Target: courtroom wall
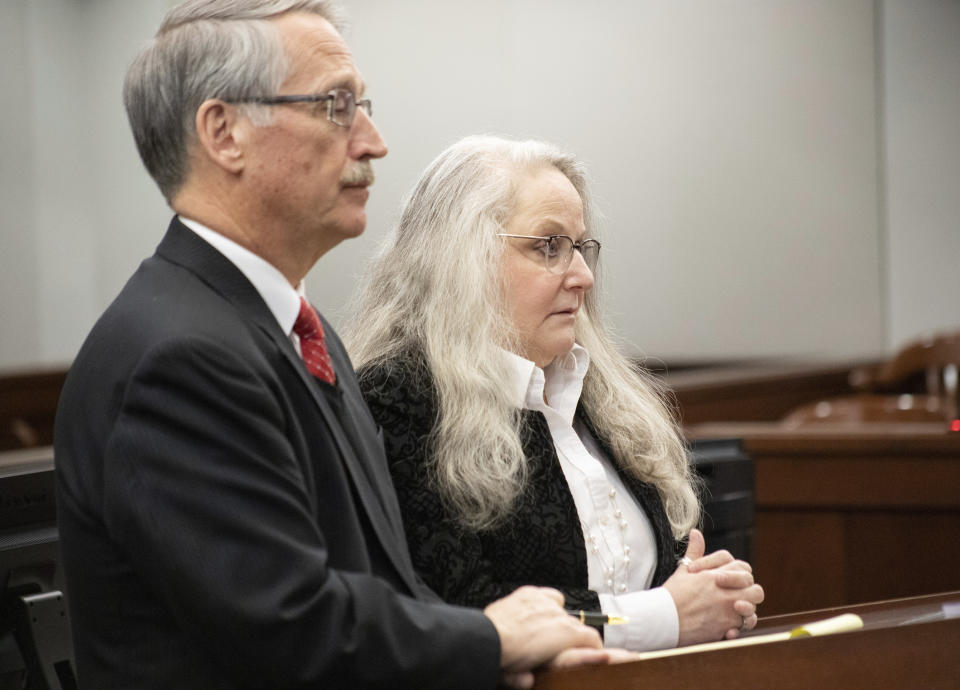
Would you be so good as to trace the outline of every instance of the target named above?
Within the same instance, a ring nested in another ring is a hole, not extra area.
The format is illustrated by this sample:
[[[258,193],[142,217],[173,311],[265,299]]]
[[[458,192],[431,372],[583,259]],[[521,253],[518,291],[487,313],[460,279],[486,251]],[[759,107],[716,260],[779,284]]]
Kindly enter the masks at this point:
[[[32,191],[33,169],[33,150],[30,139],[31,123],[29,63],[27,53],[28,42],[24,31],[28,5],[24,2],[0,4],[0,90],[0,112],[4,113],[0,128],[0,296],[0,368],[34,360],[40,346],[36,267],[38,263],[32,203],[26,203]]]
[[[918,2],[884,0],[881,41],[883,45],[885,157],[888,265],[886,293],[890,341],[896,345],[923,331],[949,324],[960,328],[960,134],[960,0],[922,0]]]
[[[366,235],[336,248],[308,277],[309,295],[337,322],[352,285],[420,171],[443,147],[467,133],[488,132],[549,139],[575,152],[588,164],[606,230],[602,287],[612,307],[613,323],[630,347],[669,360],[756,356],[873,354],[891,347],[891,323],[904,330],[899,279],[888,275],[888,256],[899,228],[893,194],[885,195],[884,132],[923,139],[923,128],[899,128],[881,116],[898,91],[880,88],[883,78],[882,37],[894,34],[899,47],[906,41],[895,26],[913,21],[909,1],[893,9],[870,0],[724,0],[652,0],[635,3],[510,0],[471,3],[442,0],[345,0],[354,24],[348,37],[374,100],[376,120],[392,150],[377,166]],[[0,31],[6,68],[0,75],[5,117],[0,151],[2,323],[0,369],[68,364],[88,329],[142,258],[153,250],[170,213],[139,164],[119,100],[124,68],[170,4],[167,0],[8,0],[0,5]],[[937,260],[943,226],[938,220],[921,228],[921,254]],[[945,289],[925,319],[925,327],[957,307]],[[956,278],[931,275],[928,280],[949,287]],[[899,164],[891,149],[886,166]]]

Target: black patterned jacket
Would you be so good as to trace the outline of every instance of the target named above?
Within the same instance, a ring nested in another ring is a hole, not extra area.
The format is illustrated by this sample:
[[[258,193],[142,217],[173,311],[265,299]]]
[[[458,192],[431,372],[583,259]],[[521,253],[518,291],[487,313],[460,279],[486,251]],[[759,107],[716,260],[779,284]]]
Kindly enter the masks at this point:
[[[429,485],[427,474],[427,439],[436,419],[436,396],[429,373],[412,358],[358,370],[361,391],[382,430],[386,453],[401,508],[406,535],[416,571],[446,601],[480,608],[526,584],[556,587],[566,596],[566,607],[598,611],[598,594],[588,589],[587,556],[582,528],[545,419],[541,412],[525,410],[524,449],[532,470],[526,491],[522,494],[512,516],[493,531],[477,532],[465,528],[452,518]],[[620,475],[650,519],[657,541],[657,565],[652,586],[659,586],[673,573],[681,547],[675,540],[656,488],[620,471]],[[576,411],[593,432],[592,425],[581,407]],[[613,457],[603,440],[594,432],[607,457]]]

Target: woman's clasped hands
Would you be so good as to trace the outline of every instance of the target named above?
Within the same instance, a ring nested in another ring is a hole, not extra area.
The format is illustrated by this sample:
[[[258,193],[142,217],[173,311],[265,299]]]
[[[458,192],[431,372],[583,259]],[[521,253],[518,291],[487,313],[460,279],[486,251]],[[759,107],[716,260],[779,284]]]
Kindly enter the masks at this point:
[[[690,534],[686,553],[676,571],[663,585],[672,596],[678,613],[680,646],[737,637],[741,631],[753,629],[757,622],[756,608],[764,599],[763,588],[755,582],[750,564],[734,558],[727,550],[721,550],[705,555],[705,541],[702,533],[694,528]]]

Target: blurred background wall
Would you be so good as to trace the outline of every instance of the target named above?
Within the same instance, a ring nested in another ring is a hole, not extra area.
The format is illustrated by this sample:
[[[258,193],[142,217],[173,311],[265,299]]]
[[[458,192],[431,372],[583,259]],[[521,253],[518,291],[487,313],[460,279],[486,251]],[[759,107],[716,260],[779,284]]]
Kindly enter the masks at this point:
[[[368,233],[335,249],[307,277],[309,295],[337,324],[353,284],[419,173],[442,148],[465,134],[484,132],[548,139],[571,150],[587,163],[605,228],[603,289],[625,346],[671,362],[768,357],[852,357],[885,354],[924,331],[960,326],[960,0],[594,0],[491,0],[481,3],[452,0],[343,0],[353,22],[347,37],[375,104],[375,119],[390,147],[370,196]],[[67,366],[94,321],[161,236],[171,214],[137,158],[119,96],[123,75],[136,50],[152,35],[171,0],[4,0],[0,5],[0,289],[0,370]]]

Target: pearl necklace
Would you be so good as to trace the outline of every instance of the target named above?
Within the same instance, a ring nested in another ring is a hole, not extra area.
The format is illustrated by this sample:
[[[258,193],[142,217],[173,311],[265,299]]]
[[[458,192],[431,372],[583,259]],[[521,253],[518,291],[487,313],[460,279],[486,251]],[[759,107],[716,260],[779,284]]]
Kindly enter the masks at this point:
[[[617,521],[619,531],[621,548],[617,549],[610,544],[604,532],[602,542],[611,560],[607,560],[601,550],[598,535],[581,523],[583,533],[588,536],[589,548],[602,565],[605,578],[605,583],[610,592],[621,594],[628,590],[629,572],[631,561],[630,555],[631,549],[626,543],[626,535],[629,525],[616,501],[617,491],[611,487],[608,493],[608,498],[611,505],[613,519]],[[602,526],[606,526],[609,520],[608,516],[600,516],[599,521]]]

